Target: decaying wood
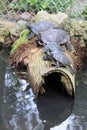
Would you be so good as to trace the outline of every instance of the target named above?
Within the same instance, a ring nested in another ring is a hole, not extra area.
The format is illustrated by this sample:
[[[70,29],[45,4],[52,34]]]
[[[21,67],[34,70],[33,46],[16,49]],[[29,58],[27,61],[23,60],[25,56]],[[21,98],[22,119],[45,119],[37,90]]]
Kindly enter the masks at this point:
[[[24,61],[24,62],[27,66],[28,73],[29,77],[29,80],[31,84],[33,90],[36,96],[37,94],[38,96],[38,93],[40,89],[40,88],[44,81],[43,80],[42,75],[42,71],[50,67],[52,65],[47,61],[42,60],[43,56],[42,57],[43,53],[42,55],[42,49],[40,48],[34,48],[34,49],[30,51],[30,53],[29,57],[25,58]],[[45,91],[41,92],[44,93],[44,92]]]
[[[34,49],[30,51],[30,53],[29,57],[25,58],[24,61],[24,62],[27,66],[29,80],[35,95],[37,96],[39,92],[39,90],[42,94],[46,92],[45,91],[42,85],[43,85],[44,81],[44,77],[50,74],[50,73],[54,73],[55,72],[63,74],[63,77],[61,77],[61,81],[63,81],[66,86],[66,91],[67,89],[68,94],[72,96],[72,91],[75,90],[75,84],[74,84],[75,82],[74,75],[72,76],[70,72],[65,68],[57,68],[52,66],[53,63],[49,61],[46,61],[42,60],[43,56],[43,53],[41,48],[34,48]]]
[[[80,40],[80,38],[72,37],[70,38],[70,42],[74,49],[73,53],[68,54],[71,56],[72,60],[73,62],[74,60],[74,67],[76,71],[77,71],[82,68],[84,64],[83,60],[85,59],[83,58],[87,58],[87,47],[81,47]]]
[[[21,63],[23,63],[27,68],[28,78],[35,95],[38,95],[39,91],[41,91],[41,93],[45,93],[45,91],[43,87],[42,86],[44,82],[44,77],[48,75],[53,72],[62,73],[61,82],[63,82],[65,85],[67,91],[69,95],[72,95],[73,88],[75,92],[75,77],[71,75],[68,69],[62,67],[60,68],[53,67],[53,65],[54,63],[50,61],[44,61],[43,58],[43,53],[42,48],[38,47],[39,48],[35,47],[34,42],[28,42],[26,43],[22,43],[13,54],[9,56],[8,61],[10,65],[15,65],[16,67]],[[74,39],[74,37],[70,39],[70,42],[72,46],[74,51],[72,52],[70,52],[66,51],[66,55],[70,57],[68,58],[71,58],[75,72],[80,68],[82,64],[82,60],[85,54],[87,55],[87,48],[85,53],[84,52],[84,48],[81,47],[79,43],[80,41],[80,39]],[[0,29],[2,33],[0,33],[0,42],[3,43],[7,43],[4,41],[9,41],[10,44],[12,41],[12,39],[7,39],[12,37],[9,37],[9,29],[15,26],[16,24],[12,22],[6,21],[1,20],[0,23]],[[57,20],[59,19],[56,16]],[[38,21],[37,19],[34,21]],[[43,14],[42,17],[40,18],[43,18]],[[53,19],[55,22],[54,18]],[[10,32],[11,33],[12,29]],[[46,16],[45,18],[47,18]],[[59,25],[58,23],[57,25]]]
[[[19,45],[19,46],[14,53],[9,56],[8,61],[10,65],[13,65],[18,66],[19,63],[23,63],[24,58],[28,57],[30,53],[30,50],[34,48],[35,48],[34,42],[26,42],[28,43],[24,42],[26,43],[21,43],[21,45]]]
[[[17,23],[6,20],[0,20],[0,28],[11,28],[15,26],[16,24]]]
[[[34,43],[36,41],[31,42],[23,43],[20,45],[19,46],[15,52],[8,58],[8,62],[12,65],[18,66],[20,64],[18,63],[23,63],[27,68],[27,73],[29,81],[35,95],[37,96],[39,92],[39,90],[42,94],[45,93],[45,90],[42,85],[44,84],[44,77],[50,74],[55,72],[60,73],[64,76],[61,77],[61,83],[62,81],[65,85],[67,91],[69,95],[72,95],[73,89],[75,92],[75,75],[71,75],[71,74],[68,69],[63,67],[57,68],[54,65],[54,67],[52,66],[56,63],[49,61],[47,61],[43,60],[43,55],[44,55],[41,47],[36,47]],[[72,52],[70,52],[66,50],[66,54],[72,61],[75,72],[77,71],[81,64],[82,57],[81,57],[83,53],[82,48],[79,46],[77,49],[78,44],[78,40],[73,42],[71,38],[72,47],[74,48]]]
[[[43,85],[44,81],[44,77],[50,74],[51,73],[58,72],[56,73],[60,73],[64,76],[62,78],[61,76],[61,81],[65,83],[66,89],[69,95],[72,95],[72,91],[75,90],[75,81],[74,76],[72,76],[68,69],[61,67],[63,68],[56,68],[54,65],[54,67],[52,66],[56,63],[49,61],[44,61],[43,59],[43,55],[44,55],[41,47],[36,47],[34,43],[35,42],[28,42],[30,43],[26,42],[28,43],[24,43],[20,45],[19,46],[15,52],[10,57],[9,55],[8,62],[12,65],[18,66],[19,63],[23,63],[27,68],[28,78],[31,86],[35,95],[37,96],[40,90],[41,93],[45,93],[45,90],[42,85]],[[71,58],[71,54],[70,56],[69,52],[66,52],[67,56],[69,56],[69,58]],[[74,66],[74,62],[73,60],[73,64]],[[72,55],[73,58],[73,53]]]
[[[0,43],[6,46],[7,45],[9,44],[9,46],[12,42],[12,40],[10,36],[10,29],[14,27],[15,27],[16,23],[10,21],[4,20],[0,20]]]

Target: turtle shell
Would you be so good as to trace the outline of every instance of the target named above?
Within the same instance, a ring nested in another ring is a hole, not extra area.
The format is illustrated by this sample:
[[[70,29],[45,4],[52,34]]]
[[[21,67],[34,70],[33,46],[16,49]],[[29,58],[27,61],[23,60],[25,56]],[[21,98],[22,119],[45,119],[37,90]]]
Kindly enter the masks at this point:
[[[53,43],[49,43],[44,46],[44,47],[48,48],[51,52],[59,51],[64,52],[63,48],[55,42],[51,42]]]
[[[50,23],[52,22],[46,21],[40,21],[38,22],[33,24],[31,27],[32,32],[38,35],[39,34],[51,28],[54,28],[55,27],[54,24]]]
[[[63,44],[69,41],[69,37],[68,33],[64,30],[60,29],[52,28],[46,31],[41,34],[41,39],[45,44],[46,42],[46,44],[55,42],[59,44],[59,45],[62,44]]]
[[[53,56],[54,59],[63,65],[68,65],[68,66],[72,64],[71,60],[62,52],[60,51],[56,51],[58,52],[52,52]]]

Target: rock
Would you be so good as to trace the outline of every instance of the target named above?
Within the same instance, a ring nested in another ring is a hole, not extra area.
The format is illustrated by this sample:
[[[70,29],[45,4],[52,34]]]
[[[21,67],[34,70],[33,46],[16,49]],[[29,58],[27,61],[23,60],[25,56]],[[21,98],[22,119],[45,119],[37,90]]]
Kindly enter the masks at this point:
[[[9,28],[9,29],[15,26],[16,24],[17,23],[6,20],[0,20],[0,29],[1,27],[4,28]]]
[[[0,20],[0,43],[1,43],[5,46],[7,46],[9,43],[9,45],[13,42],[19,37],[21,32],[26,28],[26,23],[28,23],[24,20],[20,20],[16,23],[5,20]]]
[[[4,43],[4,37],[1,37],[0,35],[0,43]]]
[[[10,36],[10,29],[13,27],[15,27],[16,23],[5,20],[0,20],[0,43],[1,43],[6,46],[6,45],[11,43],[12,42]]]
[[[26,29],[26,24],[28,23],[24,20],[19,20],[17,23],[17,27],[19,28],[17,28],[20,32],[20,30],[24,31],[22,30]]]
[[[37,16],[36,14],[33,20],[36,22],[46,20],[48,20],[49,22],[50,18],[50,14],[46,11],[42,11],[44,10],[40,11],[37,13]]]
[[[24,20],[29,21],[31,21],[32,17],[28,12],[25,12],[21,14],[20,17],[21,18]]]
[[[7,29],[3,28],[0,28],[0,43],[3,43],[4,41],[4,39],[8,32],[7,33]]]
[[[20,20],[16,23],[15,27],[11,28],[10,31],[11,36],[12,35],[19,36],[19,35],[21,32],[22,31],[26,28],[26,23],[28,23],[24,20]]]
[[[60,12],[59,12],[56,14],[49,14],[48,12],[41,10],[43,11],[39,11],[35,17],[34,20],[36,22],[45,20],[49,21],[53,21],[51,22],[55,24],[55,25],[59,25],[67,19],[68,19],[68,15],[64,13]]]
[[[83,38],[87,43],[87,32],[85,32],[83,36]]]
[[[71,37],[75,37],[80,39],[80,44],[83,48],[83,46],[87,46],[86,44],[87,38],[87,21],[83,20],[71,19],[73,20],[69,20],[62,24],[63,28],[67,30],[69,33]]]
[[[58,14],[51,14],[50,17],[51,21],[56,25],[59,25],[64,22],[68,19],[68,15],[64,13],[60,12],[56,13]]]
[[[17,40],[20,36],[20,33],[24,30],[26,29],[26,23],[28,23],[24,20],[20,20],[16,23],[15,27],[11,28],[10,31],[10,35],[13,42]]]

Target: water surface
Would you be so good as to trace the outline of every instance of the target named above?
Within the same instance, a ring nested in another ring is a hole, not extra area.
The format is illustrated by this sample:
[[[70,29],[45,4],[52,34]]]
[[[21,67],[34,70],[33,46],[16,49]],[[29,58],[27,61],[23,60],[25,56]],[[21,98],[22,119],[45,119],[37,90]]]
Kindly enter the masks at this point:
[[[86,98],[87,100],[87,93],[86,95],[87,89],[87,69],[86,69],[77,76],[77,82],[76,87],[75,100],[72,98],[68,96],[58,93],[53,87],[49,87],[47,88],[47,92],[46,94],[42,96],[40,95],[38,99],[35,99],[35,97],[33,93],[31,88],[30,88],[25,91],[24,91],[27,86],[29,85],[25,80],[21,79],[19,79],[15,73],[12,68],[9,67],[5,60],[7,55],[5,49],[5,53],[0,54],[0,130],[87,130],[87,103]]]

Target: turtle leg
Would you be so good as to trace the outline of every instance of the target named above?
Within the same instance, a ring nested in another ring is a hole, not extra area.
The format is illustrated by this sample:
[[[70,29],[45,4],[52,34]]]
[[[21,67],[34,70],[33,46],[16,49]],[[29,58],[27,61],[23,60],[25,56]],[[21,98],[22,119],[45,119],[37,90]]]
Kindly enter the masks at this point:
[[[58,46],[59,51],[64,52],[64,48],[63,48],[60,46]]]
[[[27,34],[28,40],[29,40],[33,38],[35,36],[33,32],[32,33],[31,23],[27,23],[26,26],[27,30],[28,28],[29,30],[28,36]]]
[[[51,54],[49,53],[44,53],[43,60],[52,61],[53,59]]]
[[[47,53],[44,53],[44,55],[42,59],[44,60],[51,61],[53,60],[52,56]]]
[[[50,60],[50,54],[51,56],[50,51],[49,53],[47,49],[48,49],[45,45],[42,49],[44,53],[43,60]]]
[[[27,36],[29,41],[31,39],[34,37],[34,33],[33,32],[29,32]]]
[[[66,44],[65,42],[66,49],[71,52],[72,50],[72,48],[68,42]]]
[[[45,60],[49,60],[49,59],[46,53],[44,53],[44,55],[42,59]]]
[[[39,35],[38,33],[37,38],[35,41],[37,47],[40,46],[42,46],[42,42],[40,38],[40,33]]]
[[[42,50],[45,54],[46,53],[48,48],[45,46],[42,48]]]
[[[37,39],[36,38],[35,43],[36,47],[40,46],[39,45],[39,40]]]
[[[60,66],[59,62],[57,60],[56,62],[56,68],[59,68]]]

